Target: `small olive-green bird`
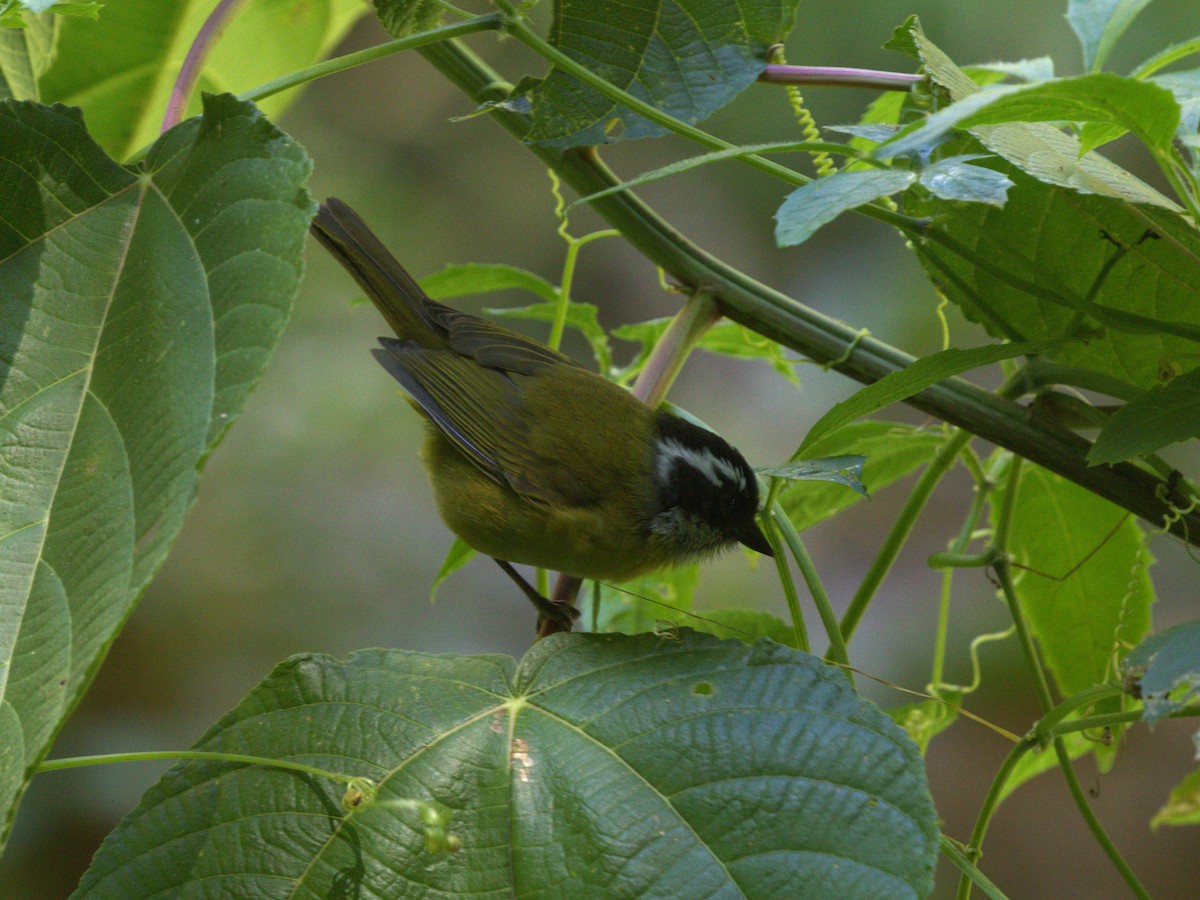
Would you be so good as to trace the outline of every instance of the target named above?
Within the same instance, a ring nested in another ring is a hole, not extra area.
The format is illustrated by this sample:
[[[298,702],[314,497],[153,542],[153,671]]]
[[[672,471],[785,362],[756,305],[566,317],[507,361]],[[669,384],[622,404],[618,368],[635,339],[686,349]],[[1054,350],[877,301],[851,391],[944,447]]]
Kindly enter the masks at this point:
[[[526,564],[589,579],[616,582],[706,557],[739,542],[767,556],[773,551],[755,522],[759,493],[755,475],[741,454],[719,436],[671,414],[650,409],[619,386],[590,371],[541,342],[431,300],[351,207],[332,197],[320,209],[311,227],[315,236],[352,275],[398,336],[381,338],[374,355],[405,390],[428,424],[423,456],[443,521],[464,543],[498,561],[538,606],[542,615],[563,617],[562,606],[543,599],[508,564]]]

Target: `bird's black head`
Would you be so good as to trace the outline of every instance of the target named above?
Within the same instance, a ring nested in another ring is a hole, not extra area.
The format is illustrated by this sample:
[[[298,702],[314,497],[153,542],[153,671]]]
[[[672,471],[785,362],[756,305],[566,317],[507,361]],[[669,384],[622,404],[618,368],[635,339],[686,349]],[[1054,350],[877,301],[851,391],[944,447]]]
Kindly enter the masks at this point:
[[[755,474],[740,453],[719,436],[676,416],[661,412],[656,417],[658,436],[655,442],[652,475],[655,485],[656,510],[649,524],[650,531],[665,541],[682,560],[706,556],[739,542],[765,555],[772,555],[771,547],[755,522],[758,505],[758,488]]]

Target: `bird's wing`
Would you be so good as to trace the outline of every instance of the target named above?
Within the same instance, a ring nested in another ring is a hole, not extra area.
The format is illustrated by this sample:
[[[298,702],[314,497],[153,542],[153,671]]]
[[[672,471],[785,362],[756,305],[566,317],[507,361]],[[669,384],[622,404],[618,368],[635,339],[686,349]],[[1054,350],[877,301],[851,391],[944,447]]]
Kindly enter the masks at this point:
[[[531,376],[548,365],[576,365],[571,359],[536,340],[470,314],[430,301],[426,304],[432,315],[444,330],[450,348],[488,368]]]
[[[401,384],[434,425],[488,477],[530,498],[557,505],[564,504],[565,498],[539,484],[536,472],[538,467],[520,451],[530,444],[519,389],[505,372],[485,367],[453,350],[424,348],[410,341],[380,338],[384,349],[372,351],[377,359]]]

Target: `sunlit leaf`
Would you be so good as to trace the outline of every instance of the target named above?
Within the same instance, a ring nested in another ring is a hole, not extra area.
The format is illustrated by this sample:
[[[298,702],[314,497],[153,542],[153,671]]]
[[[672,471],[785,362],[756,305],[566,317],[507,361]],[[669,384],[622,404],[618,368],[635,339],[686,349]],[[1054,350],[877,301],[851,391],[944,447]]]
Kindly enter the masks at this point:
[[[871,495],[932,460],[946,440],[943,431],[921,429],[898,423],[875,421],[863,421],[843,426],[829,433],[810,448],[811,453],[821,455],[858,455],[865,458],[862,475],[863,484]],[[798,530],[802,530],[834,515],[844,508],[862,500],[862,495],[837,484],[818,481],[789,483],[780,493],[779,499],[789,519]]]
[[[755,469],[759,474],[769,477],[777,477],[795,481],[823,481],[846,486],[865,497],[868,493],[862,481],[863,468],[866,458],[860,455],[844,455],[835,457],[828,457],[806,460],[781,466],[768,467]]]
[[[171,88],[189,46],[215,4],[175,0],[122,0],[106,3],[102,16],[96,21],[73,17],[62,20],[56,60],[42,81],[42,100],[83,107],[92,136],[111,155],[123,160],[157,138]],[[219,92],[242,91],[319,60],[342,38],[352,23],[369,9],[361,0],[280,0],[246,3],[212,49],[187,115],[200,113],[200,91]],[[301,94],[290,90],[262,102],[262,109],[275,116]]]
[[[1095,194],[1129,202],[1153,205],[1176,212],[1183,211],[1179,205],[1113,162],[1094,152],[1083,154],[1079,140],[1049,121],[1016,121],[993,125],[975,125],[970,132],[989,149],[1038,180],[1086,194]],[[1162,93],[1143,93],[1144,83],[1133,80],[1118,89],[1114,99],[1122,101],[1119,109],[1107,109],[1103,86],[1118,76],[1103,76],[1101,81],[1087,81],[1082,98],[1075,98],[1075,114],[1120,124],[1129,119],[1138,121],[1137,132],[1149,134],[1156,147],[1161,143],[1164,126],[1179,115],[1177,104],[1173,110]],[[949,91],[954,102],[933,130],[944,136],[941,125],[962,126],[960,117],[974,108],[971,104],[950,114],[961,102],[984,103],[983,99],[970,99],[981,92],[981,87],[928,38],[914,19],[910,26],[914,43],[931,78]],[[990,89],[1001,92],[994,100],[1020,105],[1021,98],[1004,100],[1005,92],[1046,89],[1049,84]],[[1099,106],[1098,110],[1084,113],[1080,108],[1090,102]],[[1069,94],[1075,89],[1058,87],[1052,90]],[[1139,97],[1150,104],[1144,110],[1139,107]],[[933,134],[926,131],[917,146]],[[1053,98],[1056,103],[1072,103],[1062,98]]]
[[[984,203],[996,206],[1003,206],[1013,182],[1002,172],[970,164],[971,160],[981,158],[975,154],[943,158],[924,169],[920,175],[920,184],[940,199]]]
[[[1137,520],[1119,507],[1047,470],[1029,465],[1024,468],[1013,512],[1009,549],[1016,563],[1015,580],[1018,597],[1041,647],[1047,666],[1065,697],[1114,677],[1113,662],[1124,656],[1125,648],[1137,643],[1148,630],[1154,593],[1148,571],[1152,560],[1145,544],[1145,535]],[[992,506],[995,515],[1004,503],[1002,490]]]

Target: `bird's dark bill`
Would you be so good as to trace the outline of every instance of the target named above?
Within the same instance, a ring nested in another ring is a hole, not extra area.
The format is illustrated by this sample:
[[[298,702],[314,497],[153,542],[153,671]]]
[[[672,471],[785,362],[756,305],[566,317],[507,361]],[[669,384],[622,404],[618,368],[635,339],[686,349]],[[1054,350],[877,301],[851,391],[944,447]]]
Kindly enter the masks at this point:
[[[755,521],[751,518],[734,536],[740,543],[768,557],[774,557],[773,550],[767,538],[762,532]]]

